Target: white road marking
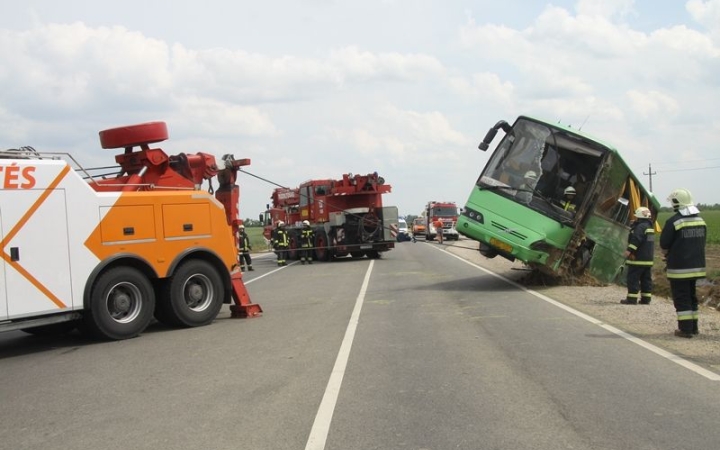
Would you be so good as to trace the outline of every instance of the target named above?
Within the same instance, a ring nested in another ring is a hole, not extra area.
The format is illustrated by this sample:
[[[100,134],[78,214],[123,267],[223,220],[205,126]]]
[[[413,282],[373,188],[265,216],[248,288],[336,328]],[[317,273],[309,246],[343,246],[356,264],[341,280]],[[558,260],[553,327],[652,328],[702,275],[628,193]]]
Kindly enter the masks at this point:
[[[358,296],[334,366],[319,408],[316,415],[306,446],[304,450],[323,450],[325,446],[340,389],[345,372],[356,330],[374,262],[371,260]]]
[[[605,323],[591,316],[574,309],[566,305],[519,284],[505,277],[480,266],[464,259],[441,248],[435,247],[431,247],[439,251],[442,251],[453,257],[486,273],[502,280],[524,291],[560,308],[585,320],[601,327],[608,331],[632,342],[660,356],[684,367],[712,381],[720,381],[720,375],[695,364],[679,356],[667,351]]]

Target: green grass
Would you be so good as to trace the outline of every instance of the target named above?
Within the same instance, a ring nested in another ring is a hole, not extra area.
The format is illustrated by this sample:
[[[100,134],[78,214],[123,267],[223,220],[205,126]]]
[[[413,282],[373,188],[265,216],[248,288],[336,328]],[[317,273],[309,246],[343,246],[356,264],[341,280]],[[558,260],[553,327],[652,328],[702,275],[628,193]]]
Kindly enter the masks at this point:
[[[720,210],[709,210],[705,211],[701,211],[700,215],[706,223],[707,227],[707,244],[720,244]],[[658,221],[662,229],[665,222],[674,213],[670,212],[660,212],[658,215]]]
[[[263,227],[247,227],[246,232],[250,240],[250,244],[252,248],[252,253],[268,251],[268,247],[265,240],[263,236]]]

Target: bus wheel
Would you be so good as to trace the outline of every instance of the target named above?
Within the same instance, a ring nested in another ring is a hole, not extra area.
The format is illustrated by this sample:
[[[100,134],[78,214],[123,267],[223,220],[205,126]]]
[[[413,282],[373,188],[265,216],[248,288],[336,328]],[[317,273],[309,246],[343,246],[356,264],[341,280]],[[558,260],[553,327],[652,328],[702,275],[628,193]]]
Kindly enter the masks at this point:
[[[189,260],[182,264],[176,271],[170,280],[165,286],[161,297],[157,316],[163,318],[163,322],[169,325],[184,327],[194,327],[207,325],[216,318],[223,304],[224,290],[222,280],[214,266],[204,260]]]
[[[480,254],[488,258],[493,258],[497,256],[497,251],[483,242],[479,242],[479,250]]]
[[[152,320],[155,302],[155,294],[152,285],[146,276],[138,270],[130,267],[119,266],[111,269],[99,276],[93,286],[90,296],[90,307],[84,316],[84,326],[96,337],[116,340],[132,338],[143,332]]]

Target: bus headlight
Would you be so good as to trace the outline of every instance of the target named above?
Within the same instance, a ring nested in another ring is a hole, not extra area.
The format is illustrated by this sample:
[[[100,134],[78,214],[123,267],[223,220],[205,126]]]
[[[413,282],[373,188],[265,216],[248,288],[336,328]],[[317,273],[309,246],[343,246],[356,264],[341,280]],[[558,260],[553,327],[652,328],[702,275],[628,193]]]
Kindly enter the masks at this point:
[[[484,219],[482,214],[479,212],[472,209],[466,207],[463,211],[462,215],[465,216],[471,220],[475,221],[479,223],[484,223]]]

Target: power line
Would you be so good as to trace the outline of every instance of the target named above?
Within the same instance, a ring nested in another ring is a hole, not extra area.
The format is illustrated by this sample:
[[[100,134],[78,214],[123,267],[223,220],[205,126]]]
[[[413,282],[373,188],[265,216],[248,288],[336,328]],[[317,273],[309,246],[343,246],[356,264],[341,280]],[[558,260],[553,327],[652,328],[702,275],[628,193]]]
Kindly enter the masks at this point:
[[[705,170],[709,169],[720,168],[720,166],[711,166],[709,167],[694,168],[678,169],[662,170],[662,172],[677,172],[690,171]]]
[[[655,162],[656,166],[659,165],[670,165],[670,164],[674,165],[684,163],[704,162],[709,161],[715,161],[720,160],[720,158],[709,158],[705,159],[685,160],[668,161],[664,162]]]

